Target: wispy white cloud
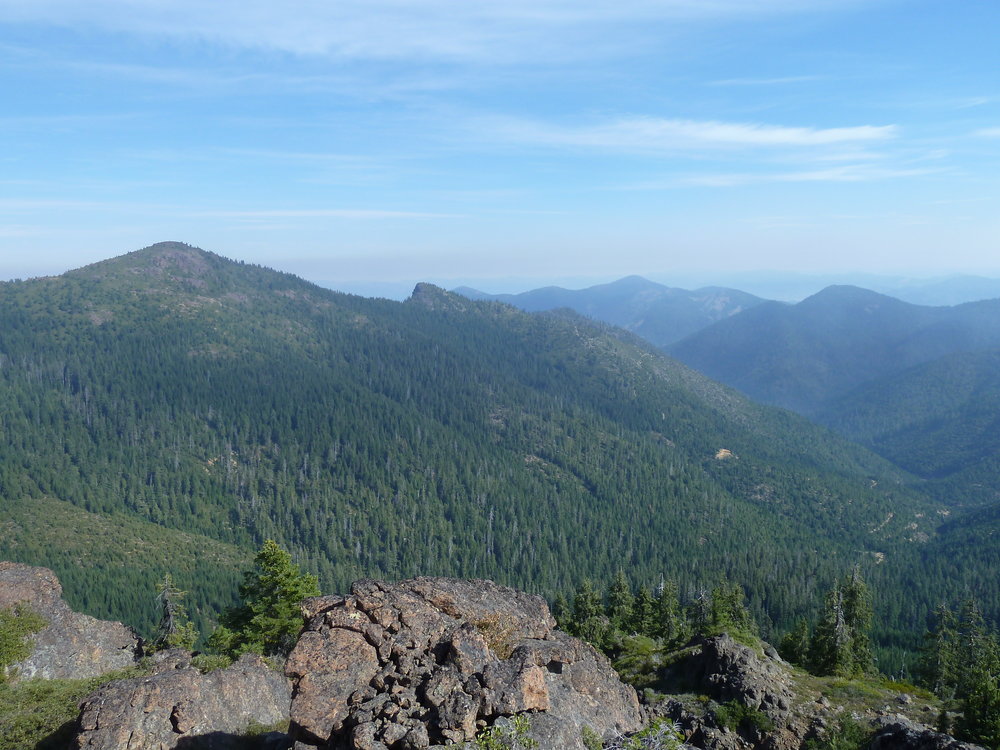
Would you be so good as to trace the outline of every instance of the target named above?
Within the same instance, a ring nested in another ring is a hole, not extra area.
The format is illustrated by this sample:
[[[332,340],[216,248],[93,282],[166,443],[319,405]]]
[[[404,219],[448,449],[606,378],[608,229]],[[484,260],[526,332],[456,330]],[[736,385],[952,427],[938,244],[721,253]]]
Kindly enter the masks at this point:
[[[813,82],[824,79],[826,77],[815,75],[802,75],[798,76],[793,76],[766,78],[739,78],[718,80],[709,82],[709,86],[769,86]]]
[[[896,137],[897,129],[895,125],[875,126],[870,125],[830,128],[793,127],[752,123],[738,123],[715,121],[701,121],[647,117],[630,117],[600,124],[578,127],[558,126],[534,121],[500,118],[484,123],[491,133],[508,140],[539,145],[643,151],[674,151],[693,148],[748,147],[812,147],[885,141]]]
[[[677,176],[668,178],[631,184],[619,189],[635,191],[656,190],[669,190],[690,187],[714,187],[725,188],[768,183],[856,183],[916,177],[944,171],[939,169],[880,168],[865,164],[856,164],[826,169],[806,170],[783,172],[751,172],[713,173]]]
[[[138,3],[133,0],[33,0],[0,0],[0,21],[40,23],[140,34],[154,37],[195,38],[241,47],[274,49],[292,53],[374,59],[411,58],[465,60],[504,60],[528,56],[534,59],[573,50],[581,34],[600,44],[610,26],[727,20],[779,13],[812,12],[864,4],[866,0],[681,0],[519,0],[291,0],[282,4],[267,0],[148,0]],[[595,46],[575,54],[594,54]],[[549,39],[550,45],[537,45],[539,38]]]
[[[872,168],[867,165],[848,165],[842,167],[827,169],[768,174],[742,174],[738,173],[695,176],[683,179],[684,184],[714,187],[729,187],[760,183],[832,182],[865,182],[921,176],[941,171],[930,169],[908,169]]]
[[[455,214],[369,209],[277,209],[273,210],[252,210],[240,211],[220,210],[195,212],[196,217],[228,218],[248,221],[267,220],[279,218],[335,218],[369,220],[392,219],[424,219],[461,218],[461,215]]]
[[[974,132],[974,135],[982,137],[1000,137],[1000,127],[992,127],[980,129]]]

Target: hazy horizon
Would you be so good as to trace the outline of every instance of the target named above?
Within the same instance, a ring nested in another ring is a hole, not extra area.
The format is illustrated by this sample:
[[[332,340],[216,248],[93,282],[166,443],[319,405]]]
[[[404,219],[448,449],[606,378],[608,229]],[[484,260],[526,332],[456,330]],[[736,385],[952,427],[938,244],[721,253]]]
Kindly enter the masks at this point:
[[[125,0],[0,0],[0,56],[6,84],[0,118],[0,278],[53,274],[170,238],[330,283],[396,286],[419,279],[525,280],[525,288],[567,279],[608,280],[633,273],[657,280],[715,272],[868,273],[937,276],[953,273],[1000,275],[1000,103],[993,38],[1000,6],[980,0],[951,4],[921,0],[678,0],[605,2],[550,0],[412,0],[301,0],[281,6],[263,0],[129,3]]]
[[[293,273],[319,286],[344,293],[400,300],[407,299],[417,283],[431,283],[449,290],[466,287],[491,295],[513,295],[550,287],[572,290],[583,290],[614,283],[629,277],[639,277],[667,287],[694,290],[706,287],[724,287],[745,291],[763,298],[787,302],[797,302],[831,285],[848,284],[887,294],[896,294],[909,291],[918,294],[923,289],[955,281],[974,286],[976,281],[991,282],[998,291],[988,296],[1000,296],[1000,275],[949,273],[934,274],[845,272],[813,272],[770,270],[731,272],[716,270],[664,273],[631,273],[596,275],[567,275],[546,277],[514,276],[471,277],[467,276],[424,276],[405,279],[330,279],[301,272],[281,261],[269,262],[224,254],[229,260],[256,263],[277,271]],[[0,258],[0,281],[55,276],[88,264],[51,268],[41,273],[4,273],[10,266],[6,258]],[[955,301],[969,301],[984,298],[969,292]],[[94,262],[112,259],[120,254],[97,258]],[[955,302],[923,302],[921,304],[954,304]]]

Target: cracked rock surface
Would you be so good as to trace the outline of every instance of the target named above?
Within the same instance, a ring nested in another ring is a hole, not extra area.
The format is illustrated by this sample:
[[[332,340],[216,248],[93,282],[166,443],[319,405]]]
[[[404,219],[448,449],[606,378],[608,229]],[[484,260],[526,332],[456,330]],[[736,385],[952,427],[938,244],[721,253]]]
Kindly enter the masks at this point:
[[[635,691],[621,682],[606,658],[587,645],[557,630],[544,600],[488,581],[441,578],[419,578],[397,583],[358,581],[348,597],[333,596],[308,599],[302,605],[308,624],[286,664],[286,673],[294,681],[291,733],[300,744],[354,750],[415,750],[472,740],[478,730],[505,716],[529,713],[532,737],[544,748],[583,749],[582,733],[584,725],[601,735],[639,730],[641,715]]]
[[[165,652],[177,658],[162,660],[157,674],[111,682],[89,696],[82,705],[74,747],[80,750],[168,750],[175,748],[206,750],[235,750],[247,747],[247,740],[240,735],[251,725],[264,726],[276,725],[287,719],[290,699],[290,683],[257,655],[245,655],[229,667],[204,674],[189,666],[190,654],[182,651]]]

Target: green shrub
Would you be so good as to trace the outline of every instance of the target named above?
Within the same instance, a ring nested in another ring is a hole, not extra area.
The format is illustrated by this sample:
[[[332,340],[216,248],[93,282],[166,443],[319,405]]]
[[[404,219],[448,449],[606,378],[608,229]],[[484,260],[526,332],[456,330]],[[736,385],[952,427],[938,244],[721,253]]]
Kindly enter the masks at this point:
[[[475,750],[531,750],[538,747],[538,743],[532,738],[527,735],[530,730],[530,721],[525,715],[517,715],[507,720],[485,729],[479,733],[471,746]]]
[[[581,731],[581,737],[584,745],[587,750],[603,750],[603,743],[601,738],[591,727],[584,725]]]
[[[850,715],[845,712],[840,714],[834,724],[830,726],[823,737],[809,739],[805,744],[805,750],[862,750],[866,748],[871,738],[872,733]]]
[[[39,679],[26,680],[15,685],[0,683],[0,750],[24,750],[29,747],[38,750],[62,750],[69,746],[79,711],[79,702],[102,685],[117,679],[123,679],[143,674],[140,670],[132,669],[83,680]]]
[[[772,719],[758,709],[749,707],[735,700],[720,705],[712,711],[719,725],[733,731],[737,730],[742,726],[752,727],[761,732],[768,732],[774,730],[774,724]]]
[[[608,743],[605,750],[678,750],[683,743],[683,739],[678,724],[662,719],[656,719],[646,728],[630,736],[620,735]]]
[[[46,620],[27,605],[19,603],[10,608],[0,609],[0,681],[6,680],[8,669],[11,665],[24,659],[29,656],[31,652],[30,635],[44,628],[47,624]]]

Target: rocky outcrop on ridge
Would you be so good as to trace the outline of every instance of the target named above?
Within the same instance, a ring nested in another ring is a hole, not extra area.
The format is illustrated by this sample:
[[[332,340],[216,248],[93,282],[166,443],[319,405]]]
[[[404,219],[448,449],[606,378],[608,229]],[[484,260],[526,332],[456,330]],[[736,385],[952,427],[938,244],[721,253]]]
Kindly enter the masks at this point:
[[[117,622],[104,621],[73,611],[62,598],[62,587],[54,573],[50,569],[5,561],[0,563],[0,610],[24,603],[44,618],[47,625],[32,636],[32,652],[26,659],[11,666],[11,674],[17,679],[36,677],[43,678],[87,678],[133,666],[141,652],[141,641],[131,629]]]
[[[115,681],[104,686],[87,698],[82,705],[74,748],[92,750],[169,750],[176,747],[191,750],[242,750],[249,745],[243,733],[251,726],[265,727],[278,725],[287,720],[291,694],[290,683],[257,655],[245,655],[229,667],[204,674],[189,666],[190,654],[178,651],[160,655],[159,671],[149,676]]]
[[[531,735],[542,748],[584,749],[582,734],[584,726],[604,736],[641,729],[642,719],[635,691],[622,683],[606,658],[588,645],[557,630],[544,600],[487,581],[438,578],[419,578],[394,584],[375,581],[357,581],[348,597],[332,596],[309,599],[302,604],[308,623],[286,665],[286,672],[294,681],[290,731],[300,744],[354,750],[413,750],[472,740],[480,729],[502,717],[529,714]]]

